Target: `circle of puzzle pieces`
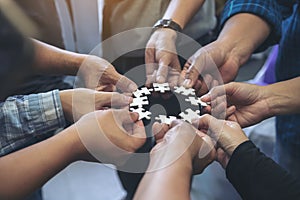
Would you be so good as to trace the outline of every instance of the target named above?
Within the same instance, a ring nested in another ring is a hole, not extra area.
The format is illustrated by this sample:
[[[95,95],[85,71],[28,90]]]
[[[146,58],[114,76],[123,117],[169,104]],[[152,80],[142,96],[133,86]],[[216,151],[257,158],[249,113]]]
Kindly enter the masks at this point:
[[[130,111],[135,112],[139,114],[139,120],[144,119],[151,120],[151,112],[147,110],[145,110],[144,106],[148,106],[149,105],[149,101],[148,97],[152,92],[165,93],[171,91],[171,89],[168,83],[153,83],[153,88],[141,87],[143,88],[138,89],[134,92],[133,93],[133,97],[134,95],[133,101],[130,105]],[[200,112],[199,110],[193,110],[189,108],[179,114],[178,117],[174,116],[170,116],[162,115],[155,116],[155,120],[169,125],[171,124],[173,120],[180,118],[185,121],[192,124],[192,120],[196,118],[199,118]],[[182,96],[186,96],[184,98],[186,102],[190,102],[192,106],[197,106],[199,109],[199,104],[203,107],[207,106],[207,104],[206,103],[201,101],[199,97],[195,97],[195,89],[191,88],[186,88],[182,86],[179,87],[175,87],[173,92],[174,92]]]

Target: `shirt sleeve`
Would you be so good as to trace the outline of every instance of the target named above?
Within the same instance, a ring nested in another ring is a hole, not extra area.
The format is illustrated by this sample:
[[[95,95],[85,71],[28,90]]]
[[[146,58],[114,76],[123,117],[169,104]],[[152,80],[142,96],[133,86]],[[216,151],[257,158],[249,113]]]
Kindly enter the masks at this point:
[[[300,199],[300,183],[286,171],[271,159],[267,157],[262,153],[259,150],[251,141],[247,141],[239,146],[234,152],[227,166],[226,171],[226,175],[228,179],[239,193],[242,197],[244,199],[262,200],[263,199]]]
[[[223,14],[221,20],[221,27],[223,27],[228,19],[237,14],[242,13],[248,13],[253,14],[263,19],[270,25],[271,29],[271,33],[265,41],[256,51],[261,51],[265,49],[270,46],[278,43],[281,37],[282,32],[281,31],[282,20],[283,18],[281,11],[282,11],[282,7],[274,0],[228,0],[224,8]]]
[[[59,129],[65,127],[66,123],[63,112],[58,89],[50,92],[23,96],[15,96],[7,98],[6,101],[1,103],[0,106],[1,111],[0,116],[1,129],[0,136],[0,156],[2,156],[38,142],[51,136]]]

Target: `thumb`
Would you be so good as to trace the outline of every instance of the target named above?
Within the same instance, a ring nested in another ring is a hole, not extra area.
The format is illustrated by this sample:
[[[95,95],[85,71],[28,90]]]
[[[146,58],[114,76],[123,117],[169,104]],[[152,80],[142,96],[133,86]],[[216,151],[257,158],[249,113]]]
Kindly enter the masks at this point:
[[[98,92],[100,93],[96,93],[96,102],[101,105],[100,106],[100,107],[105,106],[109,106],[113,108],[118,108],[120,107],[129,105],[132,101],[132,97],[127,96],[123,94],[121,94],[117,92]],[[101,102],[98,102],[97,99],[101,99]],[[97,106],[95,107],[99,107],[99,105],[95,105]],[[99,97],[102,96],[103,98]]]

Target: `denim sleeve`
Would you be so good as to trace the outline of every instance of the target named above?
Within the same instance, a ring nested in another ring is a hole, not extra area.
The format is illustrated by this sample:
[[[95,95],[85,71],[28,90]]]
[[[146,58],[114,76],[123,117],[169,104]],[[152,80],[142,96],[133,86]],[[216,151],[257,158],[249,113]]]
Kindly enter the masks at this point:
[[[223,27],[227,20],[233,16],[240,13],[248,13],[253,14],[260,17],[266,21],[270,25],[271,29],[271,33],[264,43],[255,51],[261,51],[272,45],[276,44],[279,42],[282,33],[281,28],[283,16],[282,15],[282,9],[276,0],[229,0],[225,5],[221,21],[221,27]],[[251,27],[254,28],[256,27]]]
[[[58,89],[50,92],[23,96],[15,96],[7,98],[6,101],[0,104],[1,113],[0,114],[0,121],[1,125],[0,130],[0,156],[2,156],[33,144],[52,136],[58,129],[65,127],[66,123],[63,112]]]

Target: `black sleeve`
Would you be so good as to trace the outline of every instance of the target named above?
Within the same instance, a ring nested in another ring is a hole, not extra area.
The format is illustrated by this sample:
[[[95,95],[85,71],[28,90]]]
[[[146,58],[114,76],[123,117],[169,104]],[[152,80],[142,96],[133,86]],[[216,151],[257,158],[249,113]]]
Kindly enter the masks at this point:
[[[251,141],[247,141],[239,146],[234,152],[227,166],[226,171],[226,175],[228,179],[239,193],[243,199],[259,200],[266,199],[300,199],[300,183],[286,171],[271,159],[267,157],[262,153],[259,150]]]

